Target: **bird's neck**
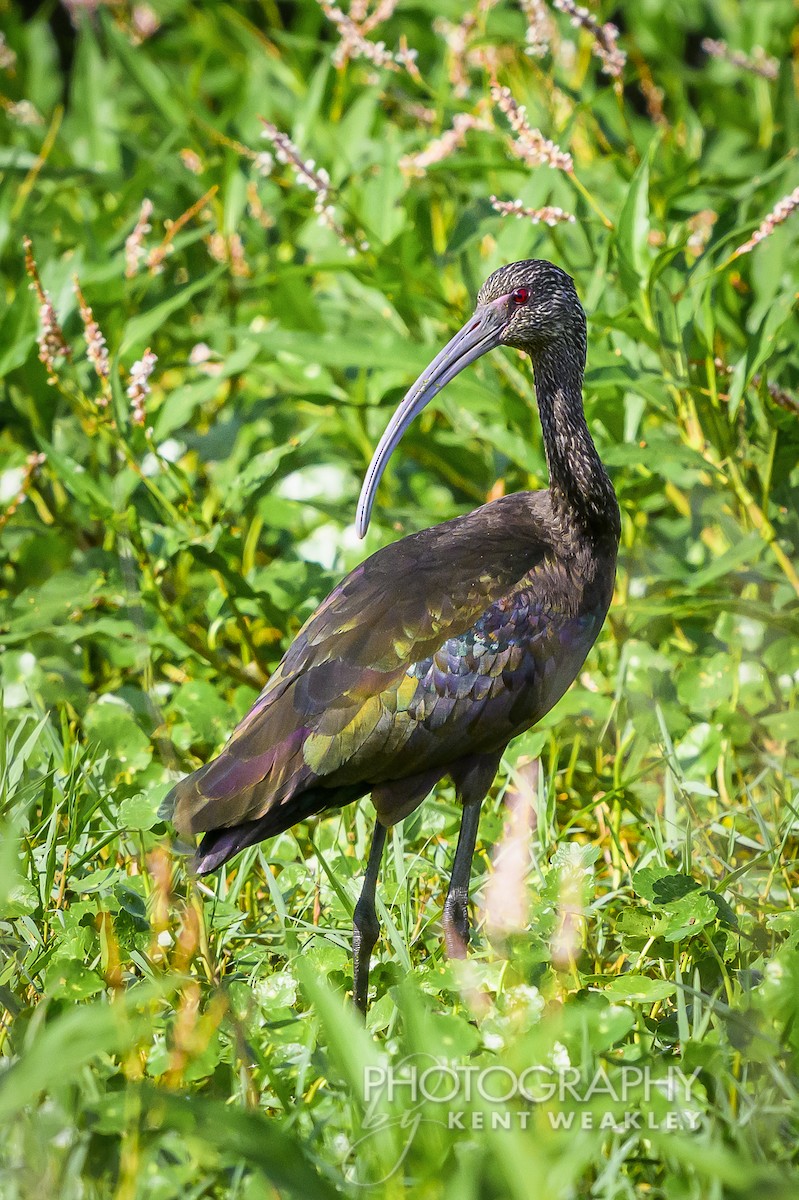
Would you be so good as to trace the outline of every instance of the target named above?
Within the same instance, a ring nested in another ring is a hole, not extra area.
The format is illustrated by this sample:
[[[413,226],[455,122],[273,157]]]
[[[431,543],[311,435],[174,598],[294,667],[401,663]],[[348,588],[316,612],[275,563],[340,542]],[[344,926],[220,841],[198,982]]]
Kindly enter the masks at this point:
[[[588,429],[583,408],[582,388],[584,363],[582,354],[566,347],[550,347],[536,354],[533,360],[536,393],[550,478],[550,491],[555,512],[571,525],[576,524],[589,533],[618,538],[620,527],[619,510],[614,490]]]

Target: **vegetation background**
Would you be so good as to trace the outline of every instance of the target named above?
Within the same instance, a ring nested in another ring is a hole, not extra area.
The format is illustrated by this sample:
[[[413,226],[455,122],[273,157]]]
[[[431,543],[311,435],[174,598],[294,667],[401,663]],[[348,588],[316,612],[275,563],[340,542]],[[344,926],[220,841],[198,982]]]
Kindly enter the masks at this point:
[[[789,0],[628,0],[591,11],[617,24],[626,64],[613,76],[607,37],[545,2],[405,0],[377,11],[353,2],[354,26],[310,0],[299,3],[45,3],[37,10],[1,0],[0,85],[0,463],[2,711],[0,901],[0,1196],[10,1198],[337,1197],[507,1198],[797,1196],[799,924],[799,693],[797,219],[736,254],[778,201],[798,185],[795,5]],[[348,1009],[350,926],[372,821],[368,803],[295,828],[200,883],[189,879],[155,811],[171,780],[214,755],[316,603],[367,550],[508,491],[547,483],[528,364],[510,351],[481,362],[416,423],[384,483],[365,547],[351,526],[361,476],[390,411],[410,380],[467,315],[481,280],[500,263],[532,255],[552,258],[574,275],[590,318],[586,413],[624,511],[617,590],[609,619],[580,679],[540,727],[511,746],[483,816],[475,874],[481,922],[464,972],[442,962],[439,919],[459,813],[446,786],[394,832],[380,887],[384,908],[366,1031]],[[628,1097],[463,1103],[465,1130],[445,1128],[450,1104],[364,1096],[364,1067],[399,1066],[411,1055],[479,1067],[570,1069],[618,1081],[625,1065],[695,1073],[689,1100],[666,1087]],[[573,156],[573,170],[530,165],[491,79],[527,108],[527,121]],[[261,117],[289,135],[314,176],[274,157]],[[517,864],[513,895],[497,895],[491,860],[498,843]],[[552,213],[553,225],[499,213],[490,198]],[[22,237],[29,237],[44,294],[31,290]],[[511,1128],[491,1128],[493,1112],[513,1114]]]

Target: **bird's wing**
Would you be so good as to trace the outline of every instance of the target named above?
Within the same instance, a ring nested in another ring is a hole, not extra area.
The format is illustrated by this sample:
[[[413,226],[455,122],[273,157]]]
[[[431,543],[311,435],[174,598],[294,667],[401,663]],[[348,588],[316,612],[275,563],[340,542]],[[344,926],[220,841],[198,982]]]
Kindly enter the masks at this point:
[[[386,756],[393,757],[403,742],[402,731],[418,682],[408,669],[435,654],[448,640],[461,634],[544,559],[547,546],[535,536],[530,509],[539,494],[507,496],[464,517],[430,528],[383,548],[351,572],[322,603],[300,631],[250,712],[246,715],[217,759],[178,784],[171,795],[174,824],[186,834],[252,821],[318,783],[332,787],[386,777]]]

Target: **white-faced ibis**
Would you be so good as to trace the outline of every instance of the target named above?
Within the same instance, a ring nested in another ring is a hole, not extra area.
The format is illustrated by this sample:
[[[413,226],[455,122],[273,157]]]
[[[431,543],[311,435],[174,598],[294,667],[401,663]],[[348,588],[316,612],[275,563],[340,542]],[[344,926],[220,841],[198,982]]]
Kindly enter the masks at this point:
[[[498,345],[517,347],[531,356],[550,480],[549,489],[503,496],[466,515],[403,538],[371,555],[339,584],[304,625],[257,700],[217,758],[175,785],[163,810],[183,835],[204,834],[194,862],[198,873],[209,873],[243,848],[280,833],[302,819],[371,794],[377,817],[363,888],[353,917],[354,1001],[366,1008],[370,958],[378,934],[375,889],[387,828],[411,813],[444,775],[452,778],[464,812],[442,918],[448,955],[463,956],[469,935],[468,891],[480,809],[507,743],[546,714],[574,680],[602,625],[612,593],[620,525],[615,493],[589,433],[581,399],[586,347],[585,317],[570,275],[546,261],[528,259],[496,270],[479,291],[476,312],[416,380],[390,421],[367,472],[358,507],[358,532],[364,535],[381,473],[410,421],[465,366]]]

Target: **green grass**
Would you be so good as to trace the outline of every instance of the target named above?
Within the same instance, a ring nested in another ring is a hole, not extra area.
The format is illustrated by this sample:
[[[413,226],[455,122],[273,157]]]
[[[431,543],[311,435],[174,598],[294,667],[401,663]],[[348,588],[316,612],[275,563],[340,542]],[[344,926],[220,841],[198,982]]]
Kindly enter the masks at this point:
[[[126,3],[79,20],[71,66],[46,22],[5,1],[0,13],[16,62],[0,71],[0,524],[0,643],[3,687],[0,816],[0,1197],[82,1198],[418,1196],[451,1200],[797,1195],[799,734],[799,423],[796,296],[799,220],[791,218],[746,256],[732,254],[798,180],[791,0],[620,3],[614,12],[628,57],[622,88],[599,71],[588,38],[556,12],[556,53],[539,60],[524,54],[524,16],[505,0],[477,18],[462,96],[451,83],[452,57],[433,25],[440,0],[405,1],[373,38],[418,49],[421,79],[356,61],[339,71],[330,62],[337,38],[316,4],[159,4],[160,30],[135,45]],[[483,814],[474,874],[478,918],[511,795],[529,796],[536,813],[522,892],[528,915],[503,938],[480,920],[465,971],[442,960],[439,919],[460,814],[445,786],[391,836],[380,886],[382,927],[366,1031],[347,1007],[351,919],[372,826],[368,803],[305,825],[251,850],[214,878],[193,883],[155,812],[172,779],[214,755],[314,606],[367,549],[480,504],[492,490],[543,486],[546,476],[528,366],[512,352],[497,353],[462,378],[414,425],[384,482],[365,548],[351,530],[361,476],[394,402],[468,312],[480,282],[501,262],[547,256],[574,275],[589,315],[588,420],[618,491],[624,523],[616,598],[582,676],[546,721],[511,746]],[[619,1082],[636,1065],[663,1082],[676,1067],[693,1080],[690,1101],[660,1090],[501,1103],[369,1098],[365,1072],[407,1061],[475,1068],[555,1068]],[[312,197],[282,164],[260,173],[262,115],[330,173],[337,219],[348,238],[371,246],[353,253],[315,219]],[[490,107],[487,54],[534,124],[574,156],[576,174],[527,167],[511,153],[507,118]],[[23,267],[26,234],[73,354],[50,383],[37,354],[38,306]],[[456,112],[478,112],[489,125],[418,179],[397,165],[450,127]],[[146,196],[153,205],[147,252],[186,211],[161,268],[126,276],[125,246]],[[75,273],[109,344],[110,404],[88,360],[71,280]],[[705,35],[781,60],[774,82],[704,55]],[[551,228],[498,216],[490,195],[572,211],[577,221]],[[144,428],[131,421],[127,372],[149,346],[157,356]],[[688,241],[706,209],[707,244]],[[697,1127],[667,1125],[688,1107]]]

